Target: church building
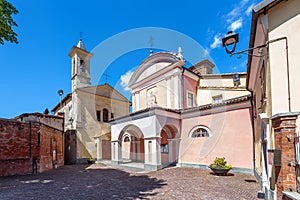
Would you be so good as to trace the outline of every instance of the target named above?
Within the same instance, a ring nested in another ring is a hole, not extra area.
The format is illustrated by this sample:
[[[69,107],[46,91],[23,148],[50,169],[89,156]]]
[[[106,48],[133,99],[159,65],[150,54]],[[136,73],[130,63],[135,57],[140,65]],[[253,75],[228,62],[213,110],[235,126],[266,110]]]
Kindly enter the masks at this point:
[[[246,73],[213,74],[214,64],[208,60],[203,60],[188,68],[186,67],[182,52],[179,47],[178,53],[166,52],[160,52],[152,54],[143,61],[135,71],[130,79],[129,86],[132,92],[132,113],[111,120],[111,161],[115,166],[130,162],[140,163],[145,170],[158,170],[165,166],[172,164],[191,167],[207,167],[217,157],[225,157],[229,164],[233,166],[235,170],[253,173],[253,157],[251,111],[250,94],[246,89]]]
[[[65,136],[65,164],[86,163],[88,158],[97,158],[97,160],[110,160],[111,156],[110,139],[111,137],[109,120],[129,114],[131,103],[128,99],[121,94],[108,84],[104,84],[95,86],[91,86],[90,79],[90,59],[94,55],[86,50],[81,39],[76,46],[73,46],[68,55],[71,59],[72,73],[71,77],[72,85],[72,92],[66,95],[51,111],[56,115],[63,115],[65,120],[64,122]]]

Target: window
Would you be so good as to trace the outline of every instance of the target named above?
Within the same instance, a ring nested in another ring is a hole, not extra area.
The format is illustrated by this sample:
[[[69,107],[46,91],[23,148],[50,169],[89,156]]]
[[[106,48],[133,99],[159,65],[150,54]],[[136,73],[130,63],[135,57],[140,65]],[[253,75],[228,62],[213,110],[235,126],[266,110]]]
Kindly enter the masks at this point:
[[[212,97],[213,101],[213,103],[220,103],[224,100],[223,99],[222,95],[217,95]]]
[[[209,137],[211,134],[210,130],[207,127],[203,126],[198,126],[194,127],[191,131],[191,134],[190,134],[192,138],[205,137]]]
[[[73,63],[72,68],[73,75],[75,75],[76,74],[75,69],[75,59],[73,59]]]
[[[168,145],[169,144],[161,144],[161,153],[168,153],[169,152]]]
[[[103,109],[103,122],[108,122],[108,118],[109,114],[108,116],[109,113],[107,109]]]
[[[97,110],[97,114],[96,112],[97,117],[97,121],[101,121],[101,111]]]
[[[194,94],[190,92],[187,92],[187,107],[193,107],[194,105]]]
[[[114,119],[114,113],[111,113],[111,119]]]
[[[127,135],[124,139],[124,142],[130,142],[130,139]]]
[[[83,72],[84,70],[84,61],[82,60],[80,60],[80,72]]]

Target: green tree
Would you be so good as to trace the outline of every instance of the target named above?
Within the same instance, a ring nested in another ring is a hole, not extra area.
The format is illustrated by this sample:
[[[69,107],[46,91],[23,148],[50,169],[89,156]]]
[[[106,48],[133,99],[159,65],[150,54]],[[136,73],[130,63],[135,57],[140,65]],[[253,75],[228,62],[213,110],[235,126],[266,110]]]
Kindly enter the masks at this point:
[[[14,15],[18,14],[18,10],[10,3],[5,0],[0,0],[0,44],[2,44],[3,45],[5,40],[9,42],[18,44],[17,35],[12,29],[13,26],[18,26],[16,22],[12,19],[12,15]]]

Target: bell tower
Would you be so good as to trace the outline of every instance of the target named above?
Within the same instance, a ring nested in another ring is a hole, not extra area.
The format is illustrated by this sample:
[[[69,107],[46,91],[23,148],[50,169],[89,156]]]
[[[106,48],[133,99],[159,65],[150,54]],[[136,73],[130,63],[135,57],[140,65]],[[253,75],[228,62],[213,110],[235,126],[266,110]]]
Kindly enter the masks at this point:
[[[68,55],[72,60],[72,92],[78,88],[80,88],[90,86],[90,60],[93,55],[93,54],[87,51],[86,50],[83,44],[82,39],[80,39],[76,47],[74,45]]]

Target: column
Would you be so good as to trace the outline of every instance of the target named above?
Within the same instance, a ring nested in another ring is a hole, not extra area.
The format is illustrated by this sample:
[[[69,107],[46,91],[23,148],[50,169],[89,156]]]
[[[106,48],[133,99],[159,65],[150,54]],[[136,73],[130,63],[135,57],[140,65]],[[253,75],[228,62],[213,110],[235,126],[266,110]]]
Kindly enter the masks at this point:
[[[121,145],[121,141],[117,140],[116,141],[112,141],[111,144],[111,155],[112,153],[111,160],[112,158],[111,163],[113,165],[118,165],[122,163],[122,154],[121,150],[122,152]]]
[[[136,157],[136,147],[137,141],[131,141],[132,150],[131,155],[132,155],[131,160],[136,161],[137,160]]]
[[[170,78],[172,77],[168,77],[166,80],[167,84],[167,89],[166,87],[167,91],[167,108],[171,108],[171,79]]]
[[[173,89],[174,97],[174,107],[175,109],[179,109],[179,89],[178,85],[179,87],[178,81],[179,83],[179,77],[177,76],[176,75],[173,79],[174,91]]]
[[[294,146],[296,134],[296,121],[300,113],[284,113],[282,114],[277,114],[271,117],[272,122],[272,126],[274,130],[275,148],[276,152],[281,152],[281,156],[279,153],[278,159],[279,163],[273,163],[275,168],[275,177],[271,178],[276,181],[277,193],[277,199],[282,199],[283,194],[281,193],[284,191],[296,191],[296,163],[295,146]]]
[[[97,151],[96,159],[96,163],[100,163],[100,162],[102,159],[102,141],[99,136],[98,138],[97,136],[96,141],[97,146],[96,153]]]
[[[178,161],[179,150],[179,146],[180,138],[175,138],[173,139],[168,139],[169,147],[169,162],[174,162]]]
[[[141,152],[140,143],[142,142],[138,141],[137,142],[137,160],[139,160],[140,162],[141,158]]]
[[[135,111],[141,110],[140,109],[140,101],[139,94],[140,96],[139,92],[136,92],[135,98],[136,96],[135,100],[136,102],[136,106]]]
[[[132,112],[135,112],[136,108],[135,102],[136,104],[135,99],[135,93],[132,93]]]
[[[160,142],[161,138],[159,137],[153,137],[149,138],[145,138],[145,143],[144,141],[145,149],[145,170],[150,170],[154,171],[162,168],[161,159],[161,151]]]

